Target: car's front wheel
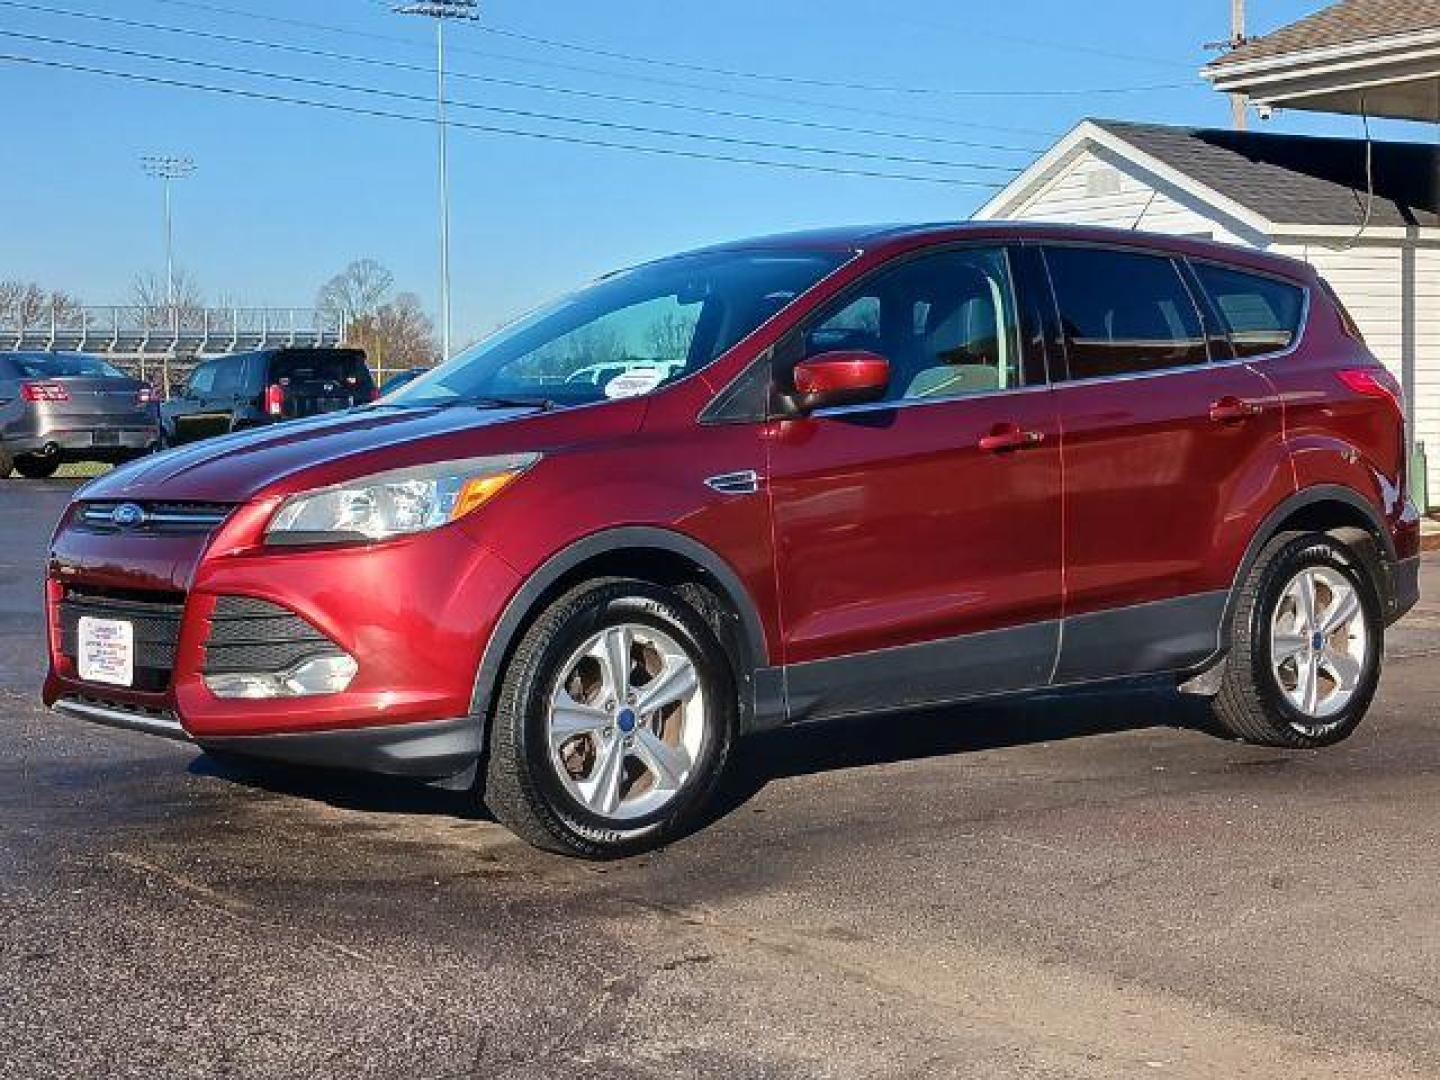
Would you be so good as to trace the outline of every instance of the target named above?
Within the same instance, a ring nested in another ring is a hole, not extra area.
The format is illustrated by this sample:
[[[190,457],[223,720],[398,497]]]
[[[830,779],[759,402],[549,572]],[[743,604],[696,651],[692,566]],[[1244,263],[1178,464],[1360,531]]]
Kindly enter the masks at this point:
[[[30,479],[47,479],[51,477],[58,471],[61,462],[58,454],[48,457],[24,456],[14,458],[14,468],[23,477]]]
[[[544,849],[591,858],[615,857],[654,847],[690,823],[708,800],[727,760],[735,734],[737,706],[735,680],[727,654],[705,619],[676,593],[643,581],[609,579],[585,584],[560,597],[534,621],[516,649],[503,676],[492,720],[485,790],[485,802],[500,821],[525,840]]]
[[[1331,745],[1348,737],[1362,721],[1377,688],[1382,661],[1384,625],[1378,593],[1367,569],[1349,548],[1325,534],[1284,534],[1269,544],[1251,570],[1235,606],[1231,628],[1232,646],[1220,692],[1211,706],[1218,723],[1231,734],[1251,743],[1288,748],[1310,748]]]

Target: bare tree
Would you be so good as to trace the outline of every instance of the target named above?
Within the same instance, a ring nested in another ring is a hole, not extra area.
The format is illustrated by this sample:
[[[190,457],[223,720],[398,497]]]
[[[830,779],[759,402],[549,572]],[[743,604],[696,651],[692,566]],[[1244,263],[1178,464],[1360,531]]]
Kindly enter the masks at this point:
[[[0,325],[16,327],[31,327],[50,323],[52,316],[61,326],[79,323],[81,303],[76,297],[59,290],[47,290],[35,282],[16,280],[0,281]]]
[[[684,362],[688,356],[697,321],[677,312],[669,312],[655,322],[650,328],[647,341],[652,359],[662,362]]]
[[[346,328],[354,321],[374,315],[386,301],[394,284],[393,273],[375,260],[366,258],[354,261],[324,284],[317,294],[316,305],[321,312]]]
[[[372,366],[381,374],[428,366],[436,362],[438,352],[433,321],[425,314],[418,296],[409,292],[400,294],[392,301],[379,305],[373,312],[350,320],[347,325],[346,343],[364,349]]]
[[[151,272],[136,275],[131,288],[131,303],[139,309],[143,327],[147,329],[169,329],[172,325],[171,301],[164,276]],[[197,329],[203,326],[206,307],[203,294],[195,278],[186,271],[177,269],[174,275],[174,322],[182,329]]]

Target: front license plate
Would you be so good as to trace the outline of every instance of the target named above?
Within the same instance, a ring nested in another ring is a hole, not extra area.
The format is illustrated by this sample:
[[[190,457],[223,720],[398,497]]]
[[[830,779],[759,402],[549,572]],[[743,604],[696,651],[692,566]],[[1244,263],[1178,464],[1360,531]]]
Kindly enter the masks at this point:
[[[78,672],[81,680],[127,687],[133,686],[134,678],[134,643],[133,624],[127,621],[104,619],[82,616],[78,623]]]

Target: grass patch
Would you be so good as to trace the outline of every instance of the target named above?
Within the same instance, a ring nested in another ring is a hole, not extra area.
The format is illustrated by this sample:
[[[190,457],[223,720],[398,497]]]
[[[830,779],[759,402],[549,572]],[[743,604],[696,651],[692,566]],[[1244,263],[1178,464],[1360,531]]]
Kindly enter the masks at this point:
[[[87,479],[101,475],[111,470],[113,466],[109,464],[93,462],[81,462],[63,464],[55,475],[59,478]]]

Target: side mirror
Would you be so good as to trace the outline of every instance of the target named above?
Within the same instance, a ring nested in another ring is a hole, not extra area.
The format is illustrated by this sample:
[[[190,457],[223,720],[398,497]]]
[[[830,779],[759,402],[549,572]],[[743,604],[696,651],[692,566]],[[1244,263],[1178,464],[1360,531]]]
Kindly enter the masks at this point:
[[[864,351],[831,351],[807,358],[796,365],[793,371],[797,407],[803,412],[811,412],[818,409],[867,403],[883,398],[889,386],[890,366],[887,359],[877,354]]]

